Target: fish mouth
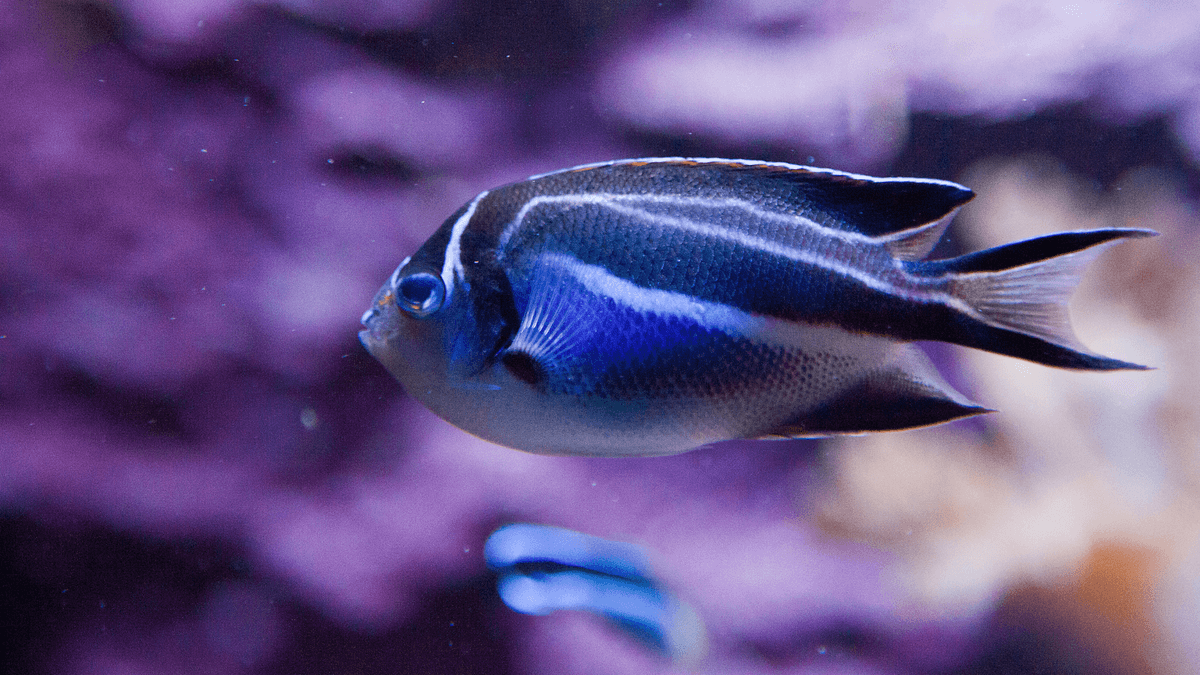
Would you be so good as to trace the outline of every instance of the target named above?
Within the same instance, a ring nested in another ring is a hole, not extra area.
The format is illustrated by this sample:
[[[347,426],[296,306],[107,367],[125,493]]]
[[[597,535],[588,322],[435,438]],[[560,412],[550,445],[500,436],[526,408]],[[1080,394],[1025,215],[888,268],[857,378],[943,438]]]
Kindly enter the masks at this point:
[[[376,306],[369,309],[362,315],[361,322],[363,329],[358,332],[360,343],[371,353],[378,358],[378,349],[386,349],[387,344],[396,334],[396,328],[389,323],[387,309]]]
[[[377,307],[373,306],[365,311],[360,320],[360,324],[367,328],[371,328],[371,322],[381,314],[380,310]]]
[[[374,340],[373,329],[372,325],[381,313],[378,308],[372,306],[360,317],[360,323],[365,329],[358,331],[358,337],[361,343],[368,352],[372,352],[371,344]]]
[[[380,320],[383,314],[382,310],[377,306],[373,306],[364,312],[360,319],[360,323],[364,328],[358,332],[359,341],[371,352],[371,344],[379,342],[379,337],[376,335]]]

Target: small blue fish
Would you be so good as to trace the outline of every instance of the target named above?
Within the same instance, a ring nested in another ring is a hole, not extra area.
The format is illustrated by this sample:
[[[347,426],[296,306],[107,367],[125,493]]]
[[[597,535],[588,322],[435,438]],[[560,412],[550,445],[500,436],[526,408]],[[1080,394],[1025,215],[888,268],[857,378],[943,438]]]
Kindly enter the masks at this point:
[[[598,614],[646,646],[680,664],[695,664],[705,655],[707,639],[703,622],[693,609],[662,588],[651,573],[643,550],[635,545],[612,541],[561,528],[523,523],[502,526],[490,535],[484,547],[485,560],[490,568],[498,573],[498,591],[503,602],[516,612],[543,616],[560,610],[579,610]]]
[[[1144,367],[1088,352],[1073,335],[1065,306],[1084,269],[1108,244],[1156,234],[1141,229],[1107,229],[1058,233],[943,260],[925,260],[958,208],[974,196],[967,187],[941,180],[869,177],[780,163],[739,160],[659,158],[604,162],[550,173],[481,193],[452,215],[418,250],[399,265],[362,318],[361,342],[415,397],[452,424],[492,442],[536,453],[615,456],[666,455],[733,438],[804,437],[901,429],[931,425],[988,411],[949,387],[912,340],[949,342],[1059,367],[1089,370],[1140,369]]]

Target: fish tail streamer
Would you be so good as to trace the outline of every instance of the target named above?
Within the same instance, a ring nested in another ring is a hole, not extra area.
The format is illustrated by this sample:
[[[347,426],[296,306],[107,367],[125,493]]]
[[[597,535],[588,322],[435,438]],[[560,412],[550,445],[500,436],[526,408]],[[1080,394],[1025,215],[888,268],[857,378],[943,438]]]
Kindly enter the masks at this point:
[[[1148,369],[1144,366],[1093,353],[1081,344],[1070,325],[1068,302],[1087,267],[1108,247],[1127,239],[1155,236],[1156,232],[1140,229],[1103,229],[1058,233],[1001,246],[947,260],[924,263],[948,277],[953,294],[970,309],[959,314],[954,342],[1057,367],[1086,370]]]

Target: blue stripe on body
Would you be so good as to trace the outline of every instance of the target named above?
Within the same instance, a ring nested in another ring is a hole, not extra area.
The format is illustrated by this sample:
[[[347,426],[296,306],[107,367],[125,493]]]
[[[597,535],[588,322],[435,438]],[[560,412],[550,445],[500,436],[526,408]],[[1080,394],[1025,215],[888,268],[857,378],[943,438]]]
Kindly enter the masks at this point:
[[[770,390],[786,397],[791,390],[800,398],[802,388],[815,386],[812,380],[818,370],[827,371],[836,357],[826,353],[806,353],[796,345],[773,344],[772,319],[750,315],[730,307],[701,301],[673,291],[641,288],[594,265],[588,265],[561,254],[547,254],[540,262],[540,272],[532,279],[522,325],[510,348],[527,351],[541,366],[540,381],[535,384],[543,393],[634,405],[612,408],[612,425],[633,425],[637,415],[676,416],[670,408],[636,406],[636,402],[675,400],[684,405],[736,399]]]

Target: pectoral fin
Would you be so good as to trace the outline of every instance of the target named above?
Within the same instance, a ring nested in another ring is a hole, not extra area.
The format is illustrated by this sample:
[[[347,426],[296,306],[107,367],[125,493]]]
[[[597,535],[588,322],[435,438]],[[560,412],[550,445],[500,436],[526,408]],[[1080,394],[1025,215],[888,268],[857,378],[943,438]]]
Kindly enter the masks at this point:
[[[534,387],[542,387],[549,377],[580,357],[589,347],[601,320],[602,309],[599,305],[601,301],[592,294],[569,272],[548,259],[537,263],[529,282],[528,298],[518,329],[511,342],[499,355],[499,360],[514,377]]]

